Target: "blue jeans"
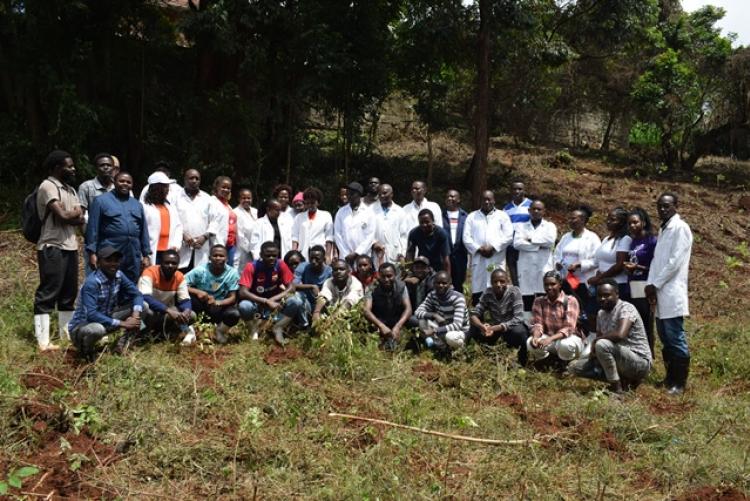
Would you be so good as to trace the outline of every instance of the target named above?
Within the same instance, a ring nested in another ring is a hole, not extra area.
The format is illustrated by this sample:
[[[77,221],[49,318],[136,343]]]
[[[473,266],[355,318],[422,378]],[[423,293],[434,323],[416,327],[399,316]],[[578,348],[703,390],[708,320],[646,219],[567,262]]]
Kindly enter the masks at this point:
[[[240,317],[244,320],[251,320],[258,314],[262,318],[267,318],[272,311],[255,303],[255,302],[248,300],[241,300],[238,306]],[[292,296],[287,298],[280,312],[282,315],[295,318],[303,308],[302,300],[296,296]]]
[[[679,358],[689,358],[690,355],[687,343],[686,334],[683,324],[684,322],[684,317],[675,317],[667,319],[656,319],[656,326],[658,334],[662,343],[665,354],[670,357]]]

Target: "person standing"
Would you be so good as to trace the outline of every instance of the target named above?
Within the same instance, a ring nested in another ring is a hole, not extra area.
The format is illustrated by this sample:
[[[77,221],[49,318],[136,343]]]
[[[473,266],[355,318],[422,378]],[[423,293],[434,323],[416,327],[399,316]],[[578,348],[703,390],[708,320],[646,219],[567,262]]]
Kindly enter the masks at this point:
[[[233,267],[237,243],[237,216],[230,204],[232,192],[232,179],[226,176],[219,176],[214,180],[213,187],[213,195],[212,200],[213,210],[220,214],[223,211],[222,223],[218,231],[213,237],[212,245],[221,244],[225,246],[227,251],[227,265]]]
[[[365,194],[362,201],[365,205],[369,207],[378,202],[379,194],[379,189],[381,182],[378,177],[372,177],[368,179],[365,189]]]
[[[651,307],[645,293],[645,287],[657,240],[653,232],[652,224],[648,214],[643,208],[635,208],[630,213],[628,219],[629,232],[632,240],[628,260],[624,266],[627,271],[630,288],[630,302],[635,306],[643,321],[653,359],[655,346],[653,315]]]
[[[293,219],[295,215],[294,209],[291,203],[293,194],[292,187],[287,184],[280,184],[275,186],[272,192],[272,197],[277,200],[281,208],[281,214],[285,214]]]
[[[148,177],[148,188],[144,198],[143,209],[150,239],[149,244],[151,250],[150,261],[155,264],[160,264],[163,253],[170,249],[178,251],[182,245],[183,235],[182,224],[178,212],[168,200],[170,185],[175,182],[162,172],[157,172]]]
[[[618,284],[619,289],[618,294],[621,299],[630,299],[627,271],[625,269],[625,263],[628,259],[632,240],[628,233],[628,211],[621,207],[618,207],[609,212],[606,223],[609,234],[604,238],[594,254],[595,263],[597,267],[597,271],[594,277],[589,278],[588,282],[590,286],[596,287],[606,278],[614,278]],[[588,312],[595,316],[596,311]]]
[[[275,242],[282,256],[286,255],[292,248],[292,233],[293,219],[287,214],[283,213],[279,201],[274,198],[266,200],[265,215],[259,219],[250,234],[250,250],[253,256],[260,256],[261,247],[263,243],[270,241]]]
[[[495,268],[505,269],[506,248],[511,244],[513,237],[513,227],[510,219],[506,212],[495,209],[495,197],[493,191],[487,190],[482,195],[482,204],[481,208],[469,214],[464,227],[463,241],[471,258],[472,274],[471,290],[472,294],[472,305],[476,305],[483,291],[490,286],[490,275]]]
[[[354,267],[354,261],[358,255],[369,253],[375,240],[376,222],[372,210],[362,203],[363,188],[359,182],[352,182],[347,187],[347,194],[349,203],[338,210],[334,223],[334,235],[340,258],[344,259],[350,267]]]
[[[121,269],[131,282],[136,283],[141,273],[141,269],[150,266],[151,251],[149,234],[142,204],[132,196],[133,178],[128,172],[120,171],[115,178],[115,189],[96,198],[90,208],[85,243],[92,269],[97,269],[97,251],[106,246],[111,246],[121,254]]]
[[[514,231],[522,225],[530,220],[529,210],[533,201],[525,196],[525,186],[523,182],[516,181],[511,184],[511,201],[502,208],[510,218],[514,228]],[[506,255],[508,269],[512,280],[514,284],[519,285],[519,280],[517,266],[519,255],[517,248],[513,245],[509,245]]]
[[[114,164],[110,153],[98,153],[94,159],[94,164],[97,174],[94,178],[83,182],[78,189],[78,194],[82,209],[85,214],[95,198],[114,189],[112,173]]]
[[[162,173],[169,179],[171,179],[171,171],[169,163],[161,159],[160,161],[156,162],[154,171],[151,175],[158,173]],[[167,195],[167,199],[170,203],[174,203],[181,189],[173,178],[172,181],[169,185],[169,190]],[[140,195],[138,200],[143,204],[145,201],[145,197],[149,187],[148,183],[141,191]]]
[[[450,256],[451,274],[453,286],[458,292],[463,292],[463,285],[466,279],[468,256],[463,240],[463,233],[468,213],[460,206],[461,202],[461,198],[460,194],[457,190],[451,189],[446,194],[445,208],[442,214],[443,224],[443,228],[448,231]]]
[[[379,187],[379,202],[373,203],[370,207],[376,219],[375,241],[372,246],[373,259],[377,266],[387,262],[392,263],[400,263],[405,258],[408,232],[405,224],[406,220],[402,208],[392,200],[394,195],[392,185],[382,183]]]
[[[676,395],[683,393],[685,388],[690,366],[690,355],[684,325],[684,317],[689,315],[688,298],[688,277],[693,237],[690,228],[677,212],[678,198],[676,194],[666,191],[657,200],[657,212],[662,222],[647,280],[645,291],[651,303],[656,305],[656,328],[663,346],[662,353],[666,369],[665,385],[669,394]]]
[[[514,242],[513,246],[519,254],[517,264],[517,279],[523,298],[525,312],[531,310],[535,297],[544,294],[543,276],[547,272],[554,269],[553,250],[557,235],[557,229],[554,223],[544,219],[545,209],[544,203],[536,199],[529,208],[530,220],[517,226],[514,232]]]
[[[76,237],[76,228],[84,224],[83,210],[75,190],[71,185],[75,180],[76,169],[71,154],[61,150],[55,150],[48,155],[43,164],[49,175],[38,187],[36,202],[37,210],[42,222],[40,235],[36,246],[40,281],[34,297],[34,331],[39,351],[58,350],[58,346],[50,342],[50,315],[56,306],[58,312],[58,324],[60,339],[68,339],[68,324],[73,315],[78,287],[78,241]]]
[[[327,262],[331,262],[334,237],[333,219],[330,213],[319,208],[323,195],[320,189],[313,187],[308,187],[303,193],[303,198],[306,211],[295,216],[292,228],[292,249],[297,250],[304,256],[308,255],[309,249],[317,245],[323,246],[326,250],[326,256]]]
[[[451,272],[450,253],[448,242],[449,238],[445,230],[435,224],[432,211],[428,209],[421,209],[419,216],[419,225],[410,231],[407,241],[407,248],[406,257],[407,261],[414,261],[415,255],[426,257],[429,261],[432,268],[437,271],[447,271],[450,276]]]
[[[179,268],[181,272],[186,273],[195,267],[208,263],[210,239],[219,232],[226,223],[226,214],[224,210],[216,210],[208,193],[200,189],[201,181],[201,175],[197,169],[187,169],[184,174],[184,188],[177,191],[175,206],[183,228],[182,244],[179,251],[180,259]]]
[[[412,183],[411,189],[412,201],[403,207],[407,222],[407,232],[420,225],[418,219],[420,212],[424,209],[428,209],[432,212],[436,226],[442,227],[442,212],[440,206],[436,203],[426,199],[427,189],[426,185],[422,180],[417,180]]]
[[[235,262],[231,264],[239,271],[244,270],[245,265],[253,260],[250,244],[250,235],[258,220],[258,212],[256,208],[252,207],[253,197],[252,191],[248,188],[243,188],[238,192],[239,203],[234,209],[237,219],[237,251],[235,255]]]

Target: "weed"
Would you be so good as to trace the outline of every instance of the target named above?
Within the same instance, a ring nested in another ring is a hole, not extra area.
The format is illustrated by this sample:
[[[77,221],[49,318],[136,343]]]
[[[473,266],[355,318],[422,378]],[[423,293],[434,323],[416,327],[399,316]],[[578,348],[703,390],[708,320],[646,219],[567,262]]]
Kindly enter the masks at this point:
[[[0,495],[7,495],[11,488],[20,490],[22,487],[23,479],[37,474],[40,470],[33,466],[25,466],[11,471],[5,479],[0,481]]]

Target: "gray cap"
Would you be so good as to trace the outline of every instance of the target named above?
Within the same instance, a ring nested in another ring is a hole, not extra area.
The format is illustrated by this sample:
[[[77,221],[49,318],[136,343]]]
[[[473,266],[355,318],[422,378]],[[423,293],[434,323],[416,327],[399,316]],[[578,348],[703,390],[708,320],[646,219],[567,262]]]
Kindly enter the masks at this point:
[[[122,253],[113,247],[111,246],[105,246],[97,251],[97,257],[101,259],[105,259],[110,257],[116,254],[120,257],[122,257]]]
[[[353,191],[357,191],[361,196],[364,192],[363,186],[360,183],[356,182],[352,182],[347,185],[347,189]]]

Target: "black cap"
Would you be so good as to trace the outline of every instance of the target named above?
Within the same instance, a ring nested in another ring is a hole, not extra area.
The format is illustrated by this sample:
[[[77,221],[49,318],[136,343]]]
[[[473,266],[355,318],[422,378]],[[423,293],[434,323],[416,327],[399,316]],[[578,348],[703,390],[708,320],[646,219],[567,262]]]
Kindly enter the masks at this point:
[[[97,251],[97,257],[101,259],[105,259],[110,257],[116,254],[122,258],[122,253],[111,246],[105,246]]]
[[[428,258],[424,256],[416,256],[413,262],[415,263],[419,262],[424,264],[428,266],[430,265],[430,262]]]
[[[352,182],[347,185],[347,189],[353,191],[357,191],[361,196],[364,192],[363,186],[360,183],[356,182]]]

